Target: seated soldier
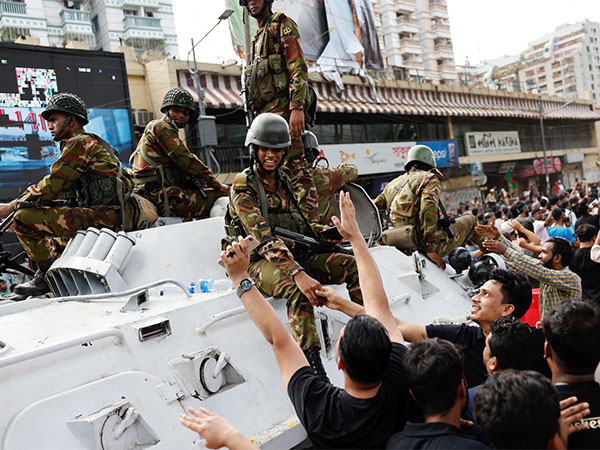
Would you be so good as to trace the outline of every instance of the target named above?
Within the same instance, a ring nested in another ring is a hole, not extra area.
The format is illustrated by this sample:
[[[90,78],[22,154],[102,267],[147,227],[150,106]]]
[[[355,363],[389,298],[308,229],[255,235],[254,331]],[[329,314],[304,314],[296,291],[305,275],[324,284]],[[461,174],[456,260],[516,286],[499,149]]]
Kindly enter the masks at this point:
[[[166,217],[171,216],[180,217],[186,220],[200,219],[208,217],[215,200],[228,194],[228,188],[220,183],[198,157],[191,153],[178,135],[179,129],[195,119],[197,112],[192,96],[185,89],[175,88],[166,92],[161,109],[165,116],[148,123],[133,155],[133,168],[136,186],[136,192],[145,197],[155,204],[159,213]]]
[[[232,237],[252,235],[261,243],[252,255],[249,272],[259,288],[265,295],[286,298],[291,329],[314,370],[322,379],[327,379],[319,354],[321,347],[315,324],[313,306],[323,306],[325,300],[315,292],[321,288],[321,283],[346,284],[351,298],[356,302],[362,303],[355,260],[353,256],[341,253],[329,253],[309,254],[307,258],[294,253],[295,249],[290,250],[283,241],[275,236],[272,230],[277,227],[303,234],[321,240],[314,227],[302,213],[301,207],[294,196],[290,181],[280,167],[290,144],[289,128],[286,120],[272,113],[264,113],[255,118],[247,135],[246,144],[250,146],[254,164],[237,175],[234,180],[227,217],[227,235]]]
[[[471,242],[479,247],[484,238],[474,231],[478,220],[472,215],[465,215],[456,219],[455,223],[447,224],[447,229],[441,227],[439,211],[441,206],[440,199],[442,174],[437,168],[433,151],[425,145],[416,145],[409,150],[404,167],[406,172],[387,184],[382,193],[374,201],[381,214],[389,214],[395,228],[383,234],[383,244],[396,246],[400,250],[408,254],[416,250],[426,253],[429,258],[441,268],[446,268],[442,258],[450,253],[452,249],[462,246],[467,242]]]
[[[0,205],[0,216],[15,210],[14,223],[15,233],[29,257],[38,267],[38,273],[31,281],[15,286],[15,292],[21,296],[42,295],[50,291],[44,277],[56,254],[52,247],[52,241],[57,238],[72,238],[77,231],[93,226],[117,230],[122,226],[121,203],[122,194],[130,192],[132,188],[131,180],[123,174],[118,156],[112,147],[97,136],[86,133],[83,128],[88,122],[86,107],[82,100],[74,94],[62,93],[52,96],[41,115],[48,123],[48,128],[54,140],[61,143],[61,154],[51,167],[50,172],[36,185],[29,186],[25,193],[9,204]],[[67,197],[75,202],[77,206],[19,207],[19,201],[33,202],[54,200]],[[122,192],[118,193],[120,185]]]

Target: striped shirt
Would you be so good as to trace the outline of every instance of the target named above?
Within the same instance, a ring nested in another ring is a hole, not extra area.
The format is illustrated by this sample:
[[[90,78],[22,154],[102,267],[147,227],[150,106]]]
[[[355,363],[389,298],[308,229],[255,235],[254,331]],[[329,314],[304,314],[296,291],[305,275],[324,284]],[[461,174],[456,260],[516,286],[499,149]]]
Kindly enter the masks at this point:
[[[566,267],[560,270],[551,269],[544,267],[540,260],[524,255],[513,246],[511,242],[502,235],[500,235],[499,240],[509,247],[504,256],[514,267],[523,273],[539,281],[540,285],[539,303],[540,309],[540,320],[543,320],[546,314],[554,307],[560,303],[567,300],[582,300],[581,278]]]

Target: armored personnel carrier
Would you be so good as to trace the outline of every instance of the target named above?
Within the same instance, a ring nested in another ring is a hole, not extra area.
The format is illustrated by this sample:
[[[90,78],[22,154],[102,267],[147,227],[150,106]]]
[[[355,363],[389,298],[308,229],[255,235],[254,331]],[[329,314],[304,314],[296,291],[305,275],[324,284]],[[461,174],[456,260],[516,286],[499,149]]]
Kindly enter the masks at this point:
[[[220,239],[224,234],[222,216],[199,221],[175,224],[129,233],[92,229],[78,232],[47,274],[54,296],[0,304],[0,397],[3,403],[0,413],[0,441],[2,449],[100,449],[109,450],[202,448],[202,440],[178,423],[178,415],[190,407],[205,407],[225,417],[263,449],[289,449],[307,439],[285,391],[272,350],[247,315],[236,294],[227,285],[226,273],[217,262],[220,251]],[[381,235],[381,227],[375,206],[359,187],[348,186],[358,210],[359,224],[378,264],[393,313],[402,319],[425,324],[440,318],[467,317],[471,311],[470,280],[448,268],[445,273],[418,254],[406,256],[394,248],[374,245]],[[344,381],[336,367],[334,351],[339,331],[349,319],[341,313],[324,308],[316,308],[317,324],[323,347],[321,356],[331,381],[339,385]],[[287,324],[285,300],[268,299]],[[342,285],[339,292],[348,295]]]

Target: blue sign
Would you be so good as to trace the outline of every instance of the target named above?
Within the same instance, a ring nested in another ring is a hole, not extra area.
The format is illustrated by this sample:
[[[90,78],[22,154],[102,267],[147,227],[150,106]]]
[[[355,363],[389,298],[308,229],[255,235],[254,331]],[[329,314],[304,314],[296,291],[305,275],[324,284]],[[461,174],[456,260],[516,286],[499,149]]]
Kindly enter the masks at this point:
[[[449,141],[421,141],[416,143],[419,144],[426,145],[433,150],[437,166],[440,168],[458,166],[458,153],[457,144],[455,140]]]

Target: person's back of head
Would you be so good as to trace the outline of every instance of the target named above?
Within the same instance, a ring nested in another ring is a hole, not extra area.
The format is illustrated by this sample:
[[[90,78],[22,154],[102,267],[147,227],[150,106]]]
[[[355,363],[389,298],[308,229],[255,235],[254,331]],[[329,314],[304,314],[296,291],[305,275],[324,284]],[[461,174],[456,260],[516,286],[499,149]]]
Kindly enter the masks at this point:
[[[565,301],[553,308],[546,316],[543,323],[544,335],[552,351],[552,355],[556,364],[563,373],[574,375],[584,375],[593,374],[600,361],[600,309],[594,302],[580,301]]]
[[[585,223],[586,224],[579,225],[576,230],[575,233],[580,242],[584,243],[594,241],[597,234],[596,228],[594,225]]]
[[[515,307],[511,317],[519,319],[527,312],[531,305],[532,300],[531,285],[525,276],[511,270],[496,268],[490,272],[490,280],[502,285],[500,289],[503,296],[502,304],[511,304]]]
[[[545,208],[548,204],[548,199],[545,197],[543,197],[539,199],[540,207]]]
[[[488,358],[496,358],[496,371],[511,369],[520,370],[532,369],[537,349],[537,342],[532,330],[529,325],[513,317],[502,317],[492,322],[487,340],[487,344],[489,348],[489,354]],[[484,360],[488,359],[484,355]]]
[[[503,216],[502,210],[500,209],[496,209],[493,213],[496,219],[501,219]]]
[[[573,251],[571,243],[567,239],[560,237],[550,237],[545,243],[552,243],[552,256],[561,255],[561,263],[563,267],[569,266],[572,260]]]
[[[457,400],[457,390],[464,378],[463,371],[463,354],[452,343],[437,338],[422,340],[411,345],[405,357],[405,368],[407,380],[411,393],[421,411],[426,417],[449,411],[455,404]]]
[[[552,195],[549,200],[549,204],[551,208],[552,207],[558,204],[560,199],[559,200],[558,196]]]
[[[539,373],[531,371],[520,371],[508,370],[503,372],[494,380],[481,386],[474,399],[474,415],[476,423],[482,430],[493,448],[498,449],[538,449],[547,448],[551,440],[556,437],[559,431],[559,421],[560,413],[558,393],[549,380]]]
[[[343,330],[343,333],[339,340],[339,357],[346,373],[352,380],[360,384],[370,384],[381,381],[389,361],[392,349],[392,345],[385,327],[376,319],[367,315],[358,315],[350,320]]]
[[[558,221],[562,219],[564,213],[562,208],[558,207],[554,209],[553,209],[551,213],[552,217],[555,221]]]

